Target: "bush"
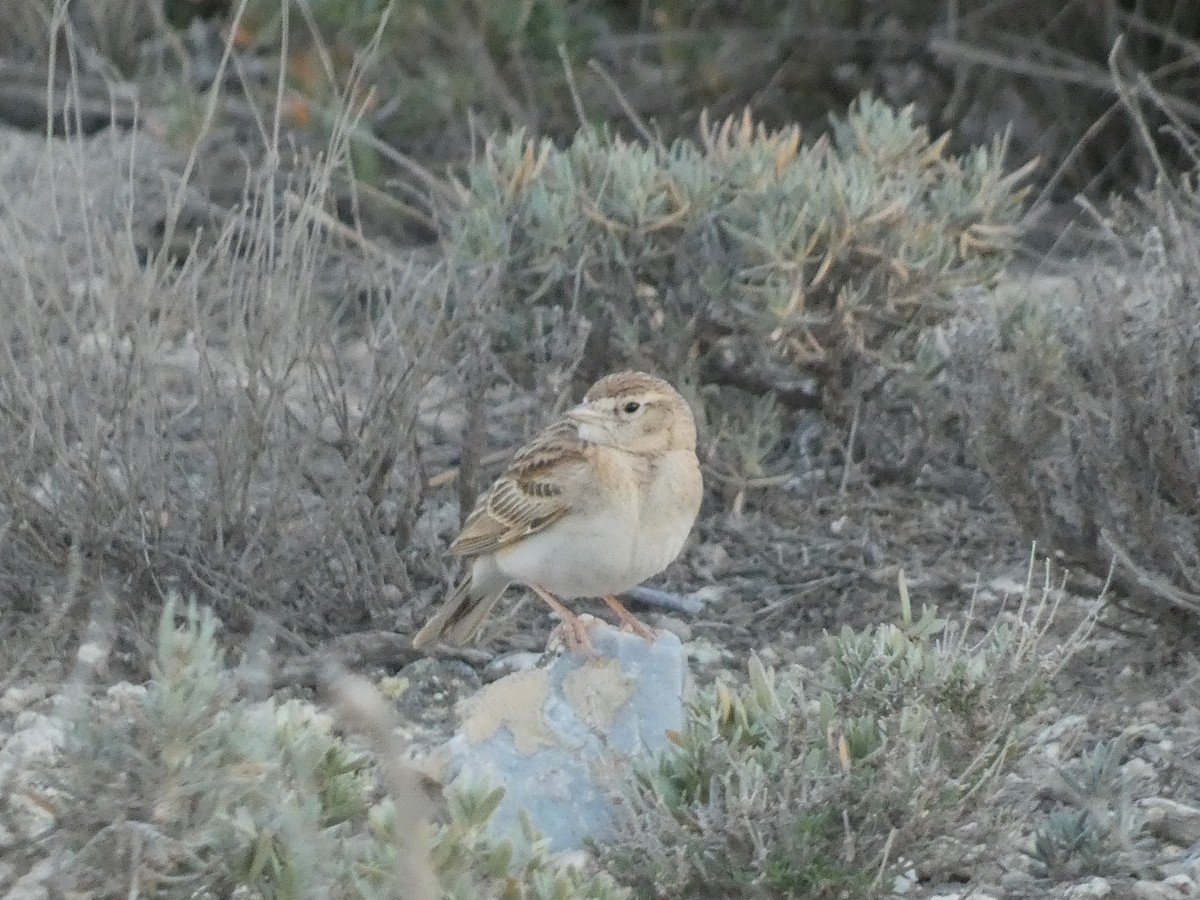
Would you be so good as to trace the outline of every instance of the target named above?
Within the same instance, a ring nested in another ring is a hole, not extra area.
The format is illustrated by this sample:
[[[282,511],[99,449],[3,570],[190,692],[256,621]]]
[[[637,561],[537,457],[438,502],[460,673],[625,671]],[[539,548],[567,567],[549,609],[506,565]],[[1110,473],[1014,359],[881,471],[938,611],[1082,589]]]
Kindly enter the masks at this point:
[[[606,852],[607,865],[645,897],[737,896],[751,898],[884,896],[892,892],[892,874],[902,859],[935,879],[938,865],[962,865],[962,859],[937,861],[936,843],[953,839],[959,825],[985,829],[1002,823],[982,815],[1005,770],[1019,756],[1038,714],[1050,677],[1072,652],[1070,643],[1053,651],[1039,645],[1053,614],[1049,591],[1022,604],[1017,616],[1000,616],[983,635],[973,634],[972,622],[950,623],[927,609],[913,621],[902,579],[902,622],[854,632],[848,629],[826,639],[827,658],[819,670],[774,673],[751,659],[748,685],[737,690],[720,683],[693,703],[687,725],[657,765],[640,770],[622,839]],[[972,843],[987,842],[989,831],[973,831]]]
[[[73,545],[103,574],[141,585],[136,604],[175,589],[197,592],[233,625],[244,628],[254,610],[269,612],[289,628],[324,634],[335,614],[340,630],[380,620],[394,626],[399,597],[411,587],[413,572],[442,575],[410,538],[422,495],[416,426],[431,381],[454,367],[447,350],[458,326],[444,306],[449,284],[444,267],[420,263],[349,233],[329,214],[330,184],[344,162],[345,146],[335,141],[327,158],[310,159],[290,178],[269,167],[250,178],[242,206],[230,212],[214,211],[171,175],[165,152],[146,134],[60,141],[16,137],[5,164],[6,216],[0,226],[0,286],[8,303],[0,327],[0,502],[8,527],[2,575],[19,608],[33,609],[41,592],[49,595]],[[140,239],[154,222],[165,221],[191,245],[184,261],[144,253]],[[185,200],[183,217],[170,217],[175,196]],[[205,211],[200,226],[187,218],[194,210]]]
[[[860,377],[873,366],[908,364],[917,333],[948,316],[955,291],[993,278],[1005,265],[1021,211],[1020,182],[1029,169],[1005,173],[1003,141],[958,158],[945,155],[946,138],[932,140],[908,110],[897,111],[865,97],[832,123],[831,137],[805,145],[797,128],[770,133],[747,117],[703,127],[701,141],[626,142],[602,130],[584,130],[565,148],[519,135],[493,140],[467,175],[460,202],[446,212],[443,230],[450,258],[466,268],[492,267],[499,309],[508,312],[498,339],[501,350],[518,361],[532,336],[538,338],[545,307],[576,310],[593,324],[584,364],[589,377],[626,365],[653,368],[679,383],[725,382],[794,399],[797,385],[815,377],[821,387],[809,400],[846,415],[865,389]]]
[[[962,863],[962,849],[936,851],[963,826],[974,844],[986,842],[1001,814],[982,816],[1003,773],[1019,756],[1037,718],[1045,686],[1073,652],[1084,629],[1051,650],[1044,645],[1059,595],[1047,585],[1038,598],[1028,585],[1017,610],[1001,611],[987,630],[939,619],[928,608],[914,621],[901,578],[901,622],[827,638],[828,657],[818,670],[775,674],[752,658],[746,687],[719,684],[695,700],[675,748],[635,772],[617,838],[597,849],[602,866],[552,857],[526,819],[518,833],[497,839],[487,827],[501,794],[485,786],[449,791],[440,813],[431,786],[411,767],[391,705],[360,679],[330,673],[332,716],[298,700],[251,699],[242,687],[257,680],[247,665],[228,670],[217,647],[215,618],[191,604],[178,627],[174,600],[163,611],[152,679],[146,688],[90,698],[81,675],[67,694],[65,751],[48,772],[56,822],[37,847],[55,860],[55,889],[98,897],[125,896],[132,890],[160,897],[392,897],[402,884],[411,897],[613,900],[635,896],[866,897],[887,893],[895,866],[917,866],[929,878]],[[1068,851],[1050,843],[1052,823],[1042,828],[1040,849],[1052,862]],[[363,743],[339,735],[339,731],[363,735]]]
[[[1142,251],[1124,252],[1115,264],[1093,264],[1084,277],[1036,280],[1035,287],[1000,292],[991,307],[975,308],[946,331],[949,377],[945,383],[970,438],[973,455],[1021,526],[1045,547],[1061,551],[1071,563],[1105,577],[1115,560],[1114,579],[1122,594],[1144,611],[1200,613],[1200,447],[1200,198],[1188,184],[1176,188],[1165,185],[1145,197],[1139,207],[1124,206],[1124,234],[1139,234]]]
[[[334,719],[302,701],[252,700],[242,697],[216,646],[214,617],[191,606],[182,627],[176,628],[175,603],[168,603],[162,616],[155,674],[139,704],[123,710],[78,697],[65,756],[54,773],[61,805],[57,831],[44,840],[49,849],[70,848],[56,887],[97,897],[140,895],[170,898],[251,896],[273,898],[499,897],[515,900],[619,900],[624,894],[605,875],[586,875],[546,855],[546,844],[530,826],[508,839],[494,839],[484,831],[500,799],[497,791],[473,790],[451,793],[447,822],[437,830],[423,859],[410,860],[402,881],[399,867],[428,823],[421,820],[421,804],[399,795],[382,796],[380,773],[370,755],[333,732]],[[420,892],[424,880],[432,892]]]

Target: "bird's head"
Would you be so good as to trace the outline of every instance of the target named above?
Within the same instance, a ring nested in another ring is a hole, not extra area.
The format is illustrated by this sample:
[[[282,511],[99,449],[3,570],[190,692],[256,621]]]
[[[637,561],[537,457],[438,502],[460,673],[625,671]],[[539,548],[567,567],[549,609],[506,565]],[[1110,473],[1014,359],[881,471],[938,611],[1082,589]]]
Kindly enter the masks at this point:
[[[667,381],[642,372],[628,371],[606,376],[593,385],[579,405],[568,411],[567,417],[577,423],[580,436],[583,440],[639,454],[653,454],[677,450],[694,450],[696,445],[696,428],[692,411],[682,396]]]

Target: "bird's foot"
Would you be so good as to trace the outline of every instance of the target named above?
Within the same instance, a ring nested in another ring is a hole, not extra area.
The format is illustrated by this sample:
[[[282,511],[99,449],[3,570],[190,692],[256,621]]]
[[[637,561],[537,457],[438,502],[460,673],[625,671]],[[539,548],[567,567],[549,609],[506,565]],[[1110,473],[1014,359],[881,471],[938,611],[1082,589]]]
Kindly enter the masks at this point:
[[[596,659],[600,655],[592,643],[587,628],[587,624],[581,617],[573,616],[571,620],[563,620],[553,629],[547,643],[548,648],[560,641],[564,644],[568,650],[580,652],[590,659]]]
[[[552,631],[550,639],[551,643],[560,635],[570,650],[577,650],[585,654],[588,658],[593,659],[599,655],[591,641],[585,623],[550,593],[536,586],[530,588],[560,617],[560,624]]]

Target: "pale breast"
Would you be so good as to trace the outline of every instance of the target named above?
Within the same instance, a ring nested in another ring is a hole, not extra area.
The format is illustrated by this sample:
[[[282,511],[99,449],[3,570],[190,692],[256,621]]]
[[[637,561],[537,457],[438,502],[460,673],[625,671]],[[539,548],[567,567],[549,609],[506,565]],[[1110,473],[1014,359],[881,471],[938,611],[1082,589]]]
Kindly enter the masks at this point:
[[[679,554],[691,530],[701,503],[702,481],[694,452],[672,452],[652,466],[641,458],[614,451],[603,453],[598,463],[604,474],[605,491],[591,490],[581,497],[576,509],[547,528],[493,554],[496,565],[505,577],[519,583],[536,584],[563,599],[612,595],[626,591],[665,569]]]
[[[632,568],[639,583],[661,572],[679,555],[694,524],[702,499],[702,478],[695,454],[690,451],[674,451],[667,454],[651,471],[642,506]]]
[[[592,461],[603,477],[603,491],[595,483],[585,487],[573,505],[573,511],[543,531],[529,536],[495,554],[496,565],[514,581],[537,585],[564,599],[614,594],[628,589],[639,582],[633,567],[640,509],[637,472],[629,455],[612,452],[600,452]]]

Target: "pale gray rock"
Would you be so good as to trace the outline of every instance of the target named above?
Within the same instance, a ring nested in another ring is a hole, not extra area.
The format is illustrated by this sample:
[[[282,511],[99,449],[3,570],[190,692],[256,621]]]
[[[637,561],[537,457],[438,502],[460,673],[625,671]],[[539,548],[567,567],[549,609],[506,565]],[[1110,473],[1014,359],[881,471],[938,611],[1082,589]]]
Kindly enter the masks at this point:
[[[52,768],[59,760],[65,738],[64,724],[56,718],[27,710],[16,717],[13,732],[0,747],[0,792],[4,793],[0,805],[0,853],[13,844],[35,839],[54,826],[54,817],[51,811],[53,790],[43,784],[44,772]]]
[[[1096,876],[1068,888],[1066,895],[1069,900],[1104,900],[1113,896],[1113,888],[1108,879]]]
[[[1192,879],[1185,875],[1175,875],[1161,881],[1139,880],[1132,885],[1132,896],[1138,900],[1193,900],[1200,897],[1200,886]]]
[[[487,782],[505,788],[505,796],[490,826],[497,835],[511,834],[518,825],[518,813],[524,808],[555,851],[581,848],[585,836],[603,837],[612,825],[614,787],[631,777],[631,764],[667,747],[669,731],[681,729],[684,718],[683,698],[687,671],[684,651],[676,635],[661,632],[654,643],[592,619],[588,630],[598,655],[591,659],[579,652],[566,652],[541,667],[513,673],[488,685],[461,704],[461,725],[443,749],[446,781],[465,786]]]
[[[1200,843],[1200,809],[1165,797],[1156,796],[1140,799],[1137,804],[1144,818],[1145,827],[1154,835],[1178,845],[1190,847]]]
[[[50,896],[49,884],[52,878],[64,863],[64,859],[51,856],[38,862],[27,872],[15,881],[2,900],[47,900]]]

